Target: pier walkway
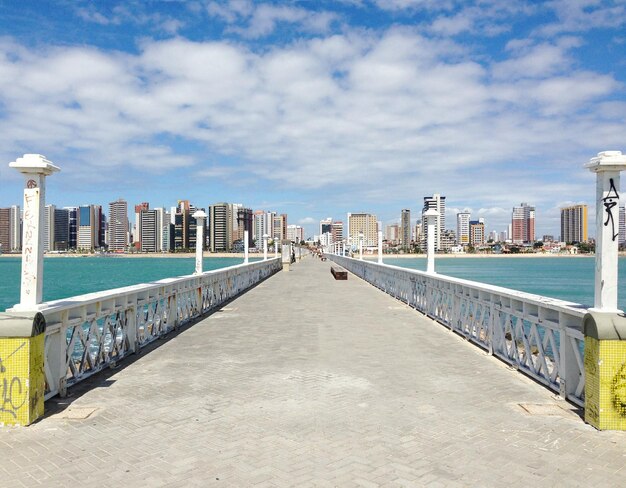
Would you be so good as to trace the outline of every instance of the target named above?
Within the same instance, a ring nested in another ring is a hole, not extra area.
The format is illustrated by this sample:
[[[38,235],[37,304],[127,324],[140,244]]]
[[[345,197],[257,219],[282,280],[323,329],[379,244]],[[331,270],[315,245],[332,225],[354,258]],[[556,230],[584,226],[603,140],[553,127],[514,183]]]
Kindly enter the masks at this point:
[[[626,481],[626,436],[623,432],[598,431],[583,422],[573,406],[436,323],[350,274],[347,281],[335,281],[329,270],[331,263],[308,258],[273,276],[203,320],[180,330],[113,370],[97,375],[69,390],[69,397],[46,402],[46,416],[29,427],[0,429],[0,487],[41,486],[140,487],[269,486],[430,486],[434,487],[491,486],[623,486]]]

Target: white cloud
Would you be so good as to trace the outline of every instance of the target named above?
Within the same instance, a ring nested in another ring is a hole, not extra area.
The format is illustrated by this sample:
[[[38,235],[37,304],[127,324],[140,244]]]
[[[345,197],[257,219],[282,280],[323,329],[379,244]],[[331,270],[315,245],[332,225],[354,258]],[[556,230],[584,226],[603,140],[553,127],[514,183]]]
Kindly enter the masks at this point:
[[[299,220],[298,219],[298,224],[303,225],[308,225],[313,224],[319,222],[319,220],[317,220],[311,217],[306,217]]]
[[[210,16],[217,17],[229,24],[227,31],[236,33],[246,38],[254,39],[264,37],[273,33],[279,24],[297,25],[301,31],[312,33],[324,33],[328,32],[332,23],[338,19],[336,14],[329,12],[317,12],[298,7],[268,3],[256,3],[245,0],[230,0],[226,2],[211,1],[207,6],[207,12]]]
[[[604,1],[594,0],[554,0],[546,3],[546,7],[552,9],[558,18],[557,22],[545,25],[538,29],[539,33],[548,36],[553,36],[561,33],[574,32],[582,32],[593,29],[619,28],[626,25],[626,2],[622,0],[608,0]]]
[[[217,180],[242,175],[267,188],[292,188],[312,195],[323,191],[331,203],[340,202],[348,212],[358,196],[360,207],[382,201],[398,202],[398,209],[438,191],[460,206],[474,206],[495,222],[504,223],[508,217],[487,209],[507,209],[523,200],[546,206],[552,198],[577,198],[589,188],[591,176],[577,180],[572,174],[584,173],[581,164],[601,149],[623,147],[624,103],[613,100],[624,88],[611,74],[573,69],[570,48],[560,43],[512,42],[504,60],[496,63],[475,57],[468,48],[445,39],[428,39],[408,28],[393,28],[379,35],[354,31],[254,52],[242,45],[225,42],[192,42],[182,38],[142,42],[139,54],[123,54],[82,47],[56,47],[34,50],[6,40],[0,41],[0,157],[7,161],[24,152],[39,152],[68,169],[67,178],[96,175],[100,181],[117,178],[116,172],[102,171],[108,166],[142,172],[176,174],[175,168],[193,167],[190,172]],[[182,153],[177,149],[189,145],[197,149]]]

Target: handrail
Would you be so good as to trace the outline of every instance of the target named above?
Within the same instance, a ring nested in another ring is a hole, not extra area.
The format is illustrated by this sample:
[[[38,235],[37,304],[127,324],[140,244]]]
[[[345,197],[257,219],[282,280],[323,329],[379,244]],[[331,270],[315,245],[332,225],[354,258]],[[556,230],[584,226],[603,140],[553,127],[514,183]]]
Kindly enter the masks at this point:
[[[584,365],[584,337],[582,331],[582,319],[587,310],[585,306],[575,303],[453,277],[360,260],[331,254],[328,257],[361,278],[461,335],[470,341],[578,405],[583,407],[585,378]]]
[[[123,287],[44,303],[40,309],[47,321],[44,364],[46,380],[46,400],[58,394],[65,395],[67,388],[103,369],[116,363],[125,357],[191,320],[208,313],[281,269],[279,257],[205,272],[201,274],[169,278],[144,284]]]

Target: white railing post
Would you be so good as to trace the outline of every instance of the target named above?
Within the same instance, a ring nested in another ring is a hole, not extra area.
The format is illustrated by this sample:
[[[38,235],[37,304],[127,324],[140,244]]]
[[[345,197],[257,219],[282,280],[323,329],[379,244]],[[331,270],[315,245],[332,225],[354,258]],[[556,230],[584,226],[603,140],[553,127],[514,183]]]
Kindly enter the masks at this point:
[[[619,151],[606,151],[600,153],[584,166],[596,174],[596,261],[594,310],[605,312],[620,312],[617,301],[618,267],[619,207],[620,172],[626,169],[626,156]]]
[[[378,231],[378,263],[381,264],[383,263],[383,254],[382,256],[383,250],[383,240],[382,231]]]
[[[133,294],[126,297],[126,310],[124,311],[126,323],[126,335],[129,345],[129,350],[136,354],[139,348],[138,343],[137,316],[138,311],[137,308],[137,294]]]
[[[438,212],[434,209],[428,209],[424,214],[424,216],[427,220],[427,273],[435,273],[435,265],[434,261],[435,257],[435,231],[436,217],[438,216]]]
[[[364,236],[362,232],[360,232],[359,235],[359,259],[362,260],[363,260],[363,238]]]
[[[245,264],[249,263],[249,241],[248,243],[249,237],[249,233],[246,229],[246,231],[244,231],[244,262]]]
[[[267,260],[268,246],[268,238],[269,238],[268,234],[264,234],[263,237],[263,251],[264,255],[263,260],[265,261]]]
[[[191,216],[196,219],[196,242],[195,265],[195,270],[194,274],[202,274],[203,270],[203,262],[204,240],[204,219],[208,216],[203,210],[198,210]]]
[[[61,170],[40,154],[24,154],[24,156],[9,164],[9,166],[21,172],[25,177],[23,223],[21,285],[20,302],[8,311],[16,311],[37,310],[38,305],[42,303],[43,287],[43,239],[45,196],[45,184],[46,176]]]

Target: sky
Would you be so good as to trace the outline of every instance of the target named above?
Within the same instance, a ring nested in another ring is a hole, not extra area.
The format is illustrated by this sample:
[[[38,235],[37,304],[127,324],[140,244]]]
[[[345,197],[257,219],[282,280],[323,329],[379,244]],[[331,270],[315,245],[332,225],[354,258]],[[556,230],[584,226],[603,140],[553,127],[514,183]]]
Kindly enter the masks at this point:
[[[456,229],[456,212],[469,208],[473,218],[484,217],[487,231],[507,229],[513,206],[525,202],[536,206],[537,235],[559,235],[560,207],[576,203],[589,203],[592,236],[594,223],[595,176],[582,166],[602,150],[626,150],[626,0],[299,0],[267,2],[243,0],[162,1],[0,0],[0,207],[22,203],[23,179],[8,163],[26,153],[40,153],[62,169],[47,180],[47,202],[62,206],[96,203],[104,206],[122,196],[132,205],[146,201],[153,207],[174,205],[181,198],[201,207],[224,201],[288,214],[290,224],[303,224],[309,236],[316,232],[320,218],[346,219],[346,212],[370,212],[386,225],[399,221],[401,209],[411,208],[413,223],[420,215],[424,197],[436,193],[447,196],[447,228]]]

